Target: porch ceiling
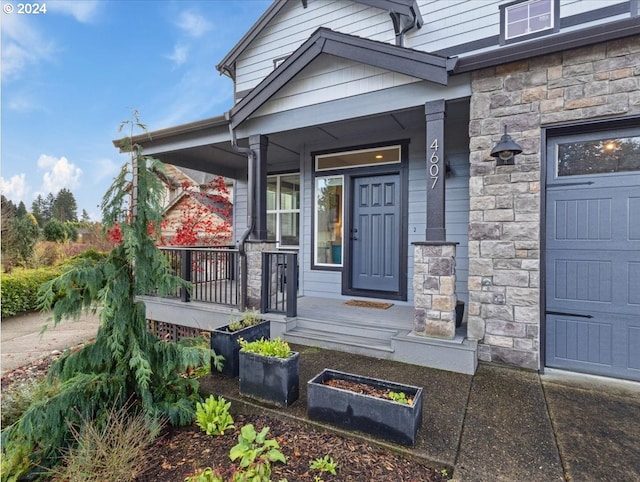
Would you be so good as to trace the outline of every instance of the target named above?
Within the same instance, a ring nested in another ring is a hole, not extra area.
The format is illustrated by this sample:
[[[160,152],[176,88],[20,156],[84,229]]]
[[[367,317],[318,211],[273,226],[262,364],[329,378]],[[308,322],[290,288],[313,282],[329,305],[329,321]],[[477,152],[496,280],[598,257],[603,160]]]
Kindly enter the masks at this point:
[[[347,146],[360,143],[364,139],[374,140],[406,138],[409,132],[424,128],[425,122],[424,105],[411,108],[301,128],[276,132],[263,132],[269,138],[268,161],[271,170],[277,170],[279,166],[298,166],[305,145],[316,146]],[[235,152],[231,146],[228,127],[223,118],[219,117],[160,131],[151,132],[149,136],[137,136],[133,141],[143,146],[145,153],[166,163],[236,179],[246,179],[247,159],[245,155]],[[459,135],[461,127],[465,132],[468,121],[468,101],[448,101],[446,109],[447,123],[447,135]],[[238,144],[247,146],[247,139],[240,139]],[[120,148],[123,140],[118,140],[113,143]]]
[[[266,134],[269,139],[268,156],[269,167],[288,164],[298,164],[305,145],[311,145],[332,143],[345,145],[352,139],[361,139],[367,137],[375,139],[380,135],[402,137],[405,131],[424,124],[424,108],[422,107],[343,121],[287,131]],[[163,138],[163,143],[141,140],[145,153],[166,163],[232,178],[244,178],[248,164],[246,156],[233,151],[228,135],[226,140],[215,142],[208,142],[205,136],[200,140],[191,138],[186,144],[183,131],[174,137]],[[246,139],[238,141],[240,145],[247,145]]]

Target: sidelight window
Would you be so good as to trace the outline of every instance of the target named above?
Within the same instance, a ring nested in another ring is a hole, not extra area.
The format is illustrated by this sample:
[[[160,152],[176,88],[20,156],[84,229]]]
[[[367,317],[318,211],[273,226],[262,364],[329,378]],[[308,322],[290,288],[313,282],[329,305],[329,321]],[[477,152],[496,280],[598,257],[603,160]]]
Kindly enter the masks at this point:
[[[299,173],[267,176],[267,238],[272,241],[276,241],[280,247],[297,248],[299,244],[300,206],[300,178]]]

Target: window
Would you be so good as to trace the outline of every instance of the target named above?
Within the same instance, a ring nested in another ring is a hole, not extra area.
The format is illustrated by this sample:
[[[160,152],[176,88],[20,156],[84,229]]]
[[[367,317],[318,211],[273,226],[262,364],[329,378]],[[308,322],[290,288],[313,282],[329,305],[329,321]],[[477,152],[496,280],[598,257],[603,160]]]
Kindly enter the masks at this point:
[[[292,174],[273,175],[267,177],[267,240],[276,241],[280,247],[299,247],[300,203],[300,177],[298,173]]]
[[[521,40],[552,32],[557,30],[557,19],[559,11],[559,6],[557,0],[531,0],[523,2],[521,1],[501,6],[501,36],[502,44],[514,39]]]
[[[565,176],[599,174],[640,171],[640,137],[628,136],[630,137],[615,137],[575,142],[561,143],[557,145],[557,177]]]
[[[343,188],[344,178],[340,175],[335,176],[317,177],[315,181],[315,237],[314,264],[319,266],[336,267],[342,266],[343,242]]]
[[[327,154],[317,155],[315,159],[315,167],[316,171],[353,168],[377,165],[382,164],[401,163],[401,146],[395,145],[393,146],[388,146]]]

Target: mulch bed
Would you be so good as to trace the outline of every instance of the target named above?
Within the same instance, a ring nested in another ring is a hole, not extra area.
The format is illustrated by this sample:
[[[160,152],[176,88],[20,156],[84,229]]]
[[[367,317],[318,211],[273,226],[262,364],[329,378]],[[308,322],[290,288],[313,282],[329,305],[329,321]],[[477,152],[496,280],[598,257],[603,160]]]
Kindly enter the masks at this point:
[[[270,427],[268,438],[276,438],[287,460],[287,464],[273,463],[271,478],[274,482],[286,478],[289,482],[304,481],[313,481],[316,475],[326,482],[337,481],[440,482],[448,480],[436,470],[419,462],[369,444],[340,436],[328,431],[320,431],[310,427],[262,415],[233,415],[236,429],[221,436],[208,436],[195,425],[183,427],[168,427],[149,449],[146,455],[151,462],[145,467],[143,475],[137,478],[137,482],[178,482],[206,467],[218,468],[227,481],[234,468],[228,456],[230,448],[235,445],[242,426],[251,423],[258,431],[266,426]],[[32,364],[2,374],[2,392],[8,390],[13,384],[44,376],[51,362],[61,354],[57,352]],[[310,470],[311,461],[330,455],[338,465],[337,476]]]
[[[274,482],[286,478],[289,482],[314,480],[314,476],[320,476],[325,482],[336,481],[442,482],[448,480],[435,470],[419,463],[396,454],[364,443],[261,415],[236,415],[234,419],[237,429],[219,437],[208,436],[197,427],[169,428],[153,447],[153,462],[138,482],[181,481],[198,470],[209,466],[219,469],[226,481],[232,473],[234,467],[228,457],[228,451],[237,441],[241,426],[252,423],[258,432],[265,426],[271,427],[267,438],[276,438],[287,460],[287,464],[273,463],[271,478]],[[337,475],[323,474],[316,470],[310,470],[310,462],[328,455],[338,464]]]

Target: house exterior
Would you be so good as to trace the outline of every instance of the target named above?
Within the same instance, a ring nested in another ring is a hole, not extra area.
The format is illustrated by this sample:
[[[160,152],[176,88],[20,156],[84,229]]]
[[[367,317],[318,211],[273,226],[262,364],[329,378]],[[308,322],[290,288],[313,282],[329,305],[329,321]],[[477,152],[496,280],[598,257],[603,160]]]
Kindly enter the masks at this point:
[[[225,180],[213,175],[166,164],[164,182],[166,186],[164,204],[164,217],[161,227],[161,239],[162,245],[219,246],[230,245],[232,235],[232,205],[230,200],[232,196],[232,187],[226,185]]]
[[[407,309],[409,320],[391,339],[389,357],[473,374],[478,359],[536,370],[551,367],[640,381],[640,24],[638,0],[477,0],[276,0],[216,67],[235,84],[235,105],[223,116],[166,129],[139,140],[147,153],[164,161],[234,179],[234,242],[246,251],[251,279],[251,253],[270,250],[298,253],[297,300],[318,299],[312,330],[365,337],[366,325],[359,333],[328,301],[364,300],[385,301]],[[510,160],[490,155],[506,130],[523,151]],[[286,317],[272,320],[285,337],[304,327],[302,320]],[[465,324],[455,329],[456,301],[465,302]],[[320,316],[324,310],[343,321],[335,324]],[[153,316],[165,316],[156,305]]]

